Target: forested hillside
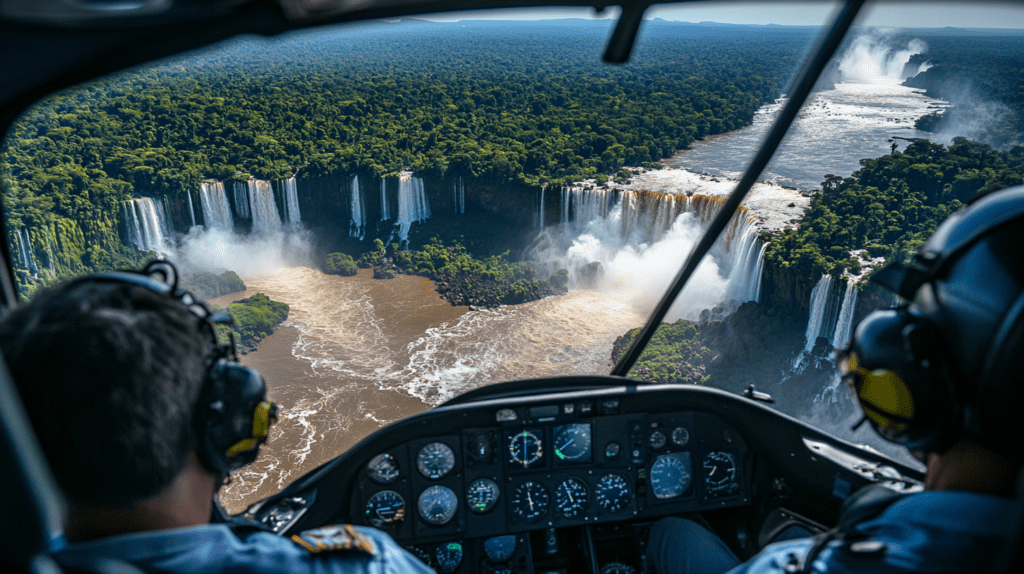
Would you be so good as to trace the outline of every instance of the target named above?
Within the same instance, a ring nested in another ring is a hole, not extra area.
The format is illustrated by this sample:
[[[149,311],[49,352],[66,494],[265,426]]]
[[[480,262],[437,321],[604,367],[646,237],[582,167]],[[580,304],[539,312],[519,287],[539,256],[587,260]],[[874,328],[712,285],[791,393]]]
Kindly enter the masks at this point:
[[[702,137],[748,124],[760,104],[780,94],[813,30],[800,28],[765,30],[751,27],[655,23],[647,26],[632,64],[616,68],[598,62],[609,24],[587,20],[542,25],[477,23],[466,26],[400,23],[264,42],[244,40],[182,60],[167,61],[56,95],[30,110],[7,136],[0,159],[9,246],[16,258],[23,243],[31,243],[40,264],[36,274],[62,276],[133,263],[138,256],[122,245],[122,204],[128,197],[149,196],[181,200],[205,179],[275,179],[367,171],[379,175],[410,168],[427,177],[453,174],[496,182],[557,182],[616,171],[620,166],[651,164]]]
[[[847,177],[829,176],[797,227],[772,240],[765,256],[764,279],[766,301],[776,297],[790,299],[795,293],[806,294],[822,274],[840,275],[846,270],[860,271],[860,261],[849,252],[864,249],[871,256],[906,261],[915,253],[941,221],[976,195],[1024,183],[1024,148],[1018,147],[1003,153],[986,145],[957,138],[949,148],[925,141],[915,142],[903,152],[861,161],[862,169]]]

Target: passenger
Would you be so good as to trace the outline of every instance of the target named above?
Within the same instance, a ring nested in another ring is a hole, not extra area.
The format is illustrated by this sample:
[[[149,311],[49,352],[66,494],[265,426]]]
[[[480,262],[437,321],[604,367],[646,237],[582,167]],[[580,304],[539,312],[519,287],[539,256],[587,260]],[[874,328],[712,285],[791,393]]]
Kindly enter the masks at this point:
[[[857,326],[850,349],[840,354],[840,368],[853,390],[866,419],[883,438],[904,446],[926,463],[925,491],[896,497],[885,487],[869,488],[847,499],[839,526],[825,535],[773,543],[743,564],[721,540],[697,523],[683,518],[666,518],[653,526],[648,545],[648,561],[656,574],[699,573],[840,572],[991,572],[1003,570],[1014,540],[1013,524],[1020,524],[1019,509],[1013,498],[1024,459],[1019,423],[1024,387],[1019,361],[1024,355],[1024,196],[1024,186],[989,195],[957,213],[941,225],[910,265],[893,265],[875,275],[874,281],[913,302],[902,308],[871,313]]]
[[[94,276],[39,293],[31,302],[12,311],[0,321],[0,347],[53,472],[66,497],[70,512],[65,533],[67,544],[53,554],[64,566],[81,567],[102,558],[125,561],[151,572],[328,572],[365,573],[432,572],[384,533],[369,528],[342,526],[310,530],[290,539],[252,528],[245,531],[210,522],[213,496],[230,472],[254,460],[277,410],[266,398],[265,384],[259,374],[235,362],[233,347],[217,342],[214,323],[224,317],[169,285],[176,283],[174,268],[156,261],[143,273],[119,273]]]

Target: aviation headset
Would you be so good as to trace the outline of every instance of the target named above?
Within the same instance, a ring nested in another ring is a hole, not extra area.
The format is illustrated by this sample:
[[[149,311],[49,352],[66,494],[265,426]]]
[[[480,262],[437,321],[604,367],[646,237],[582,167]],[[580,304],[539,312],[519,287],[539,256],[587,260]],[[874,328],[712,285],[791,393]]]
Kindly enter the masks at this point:
[[[197,299],[189,291],[178,288],[178,271],[169,261],[153,260],[140,271],[123,271],[100,273],[77,280],[74,284],[94,282],[127,284],[142,287],[179,302],[207,326],[213,351],[207,365],[205,376],[194,413],[198,455],[203,465],[210,471],[224,474],[242,467],[254,461],[262,444],[266,441],[270,426],[276,422],[277,405],[267,399],[266,384],[259,372],[238,363],[234,339],[231,335],[228,343],[223,343],[218,336],[217,326],[231,323],[232,319],[226,312],[215,310],[205,302]]]
[[[1024,199],[1024,186],[992,193],[951,216],[937,230],[909,265],[893,264],[879,271],[871,280],[912,302],[896,309],[872,312],[859,323],[849,348],[839,354],[839,369],[850,384],[867,420],[883,438],[915,450],[943,453],[961,437],[970,437],[996,450],[1017,457],[1024,455],[1018,440],[1017,420],[1024,395],[1021,364],[1024,356]]]

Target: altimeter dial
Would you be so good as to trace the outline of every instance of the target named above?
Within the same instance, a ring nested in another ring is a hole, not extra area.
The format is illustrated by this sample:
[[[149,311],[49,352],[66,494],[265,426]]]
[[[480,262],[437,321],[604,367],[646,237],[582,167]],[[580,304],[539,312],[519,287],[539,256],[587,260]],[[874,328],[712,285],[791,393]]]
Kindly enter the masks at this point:
[[[612,473],[603,476],[598,482],[596,489],[596,493],[595,500],[601,508],[608,512],[619,512],[625,508],[631,498],[631,491],[629,483],[620,475]]]
[[[484,514],[492,510],[500,497],[500,489],[497,483],[493,480],[486,478],[481,478],[472,482],[467,489],[467,503],[470,511],[477,514]]]
[[[589,504],[589,490],[586,484],[582,480],[575,478],[568,478],[560,483],[555,492],[555,507],[564,518],[575,518],[581,516],[586,510]]]
[[[547,514],[550,499],[547,489],[540,483],[533,481],[528,481],[518,486],[513,492],[511,502],[514,513],[527,522],[537,521]]]

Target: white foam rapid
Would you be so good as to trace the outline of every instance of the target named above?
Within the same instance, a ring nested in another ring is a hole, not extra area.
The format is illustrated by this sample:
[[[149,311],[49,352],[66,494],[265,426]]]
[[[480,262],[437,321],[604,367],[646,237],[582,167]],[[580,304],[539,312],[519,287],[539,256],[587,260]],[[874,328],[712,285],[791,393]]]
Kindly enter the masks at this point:
[[[200,201],[205,225],[208,229],[217,228],[231,230],[235,226],[227,195],[222,182],[208,182],[200,185]]]
[[[349,234],[350,237],[357,237],[361,240],[365,239],[365,221],[366,217],[359,185],[358,175],[353,177],[351,184],[351,199],[350,203],[351,207],[350,227]]]

